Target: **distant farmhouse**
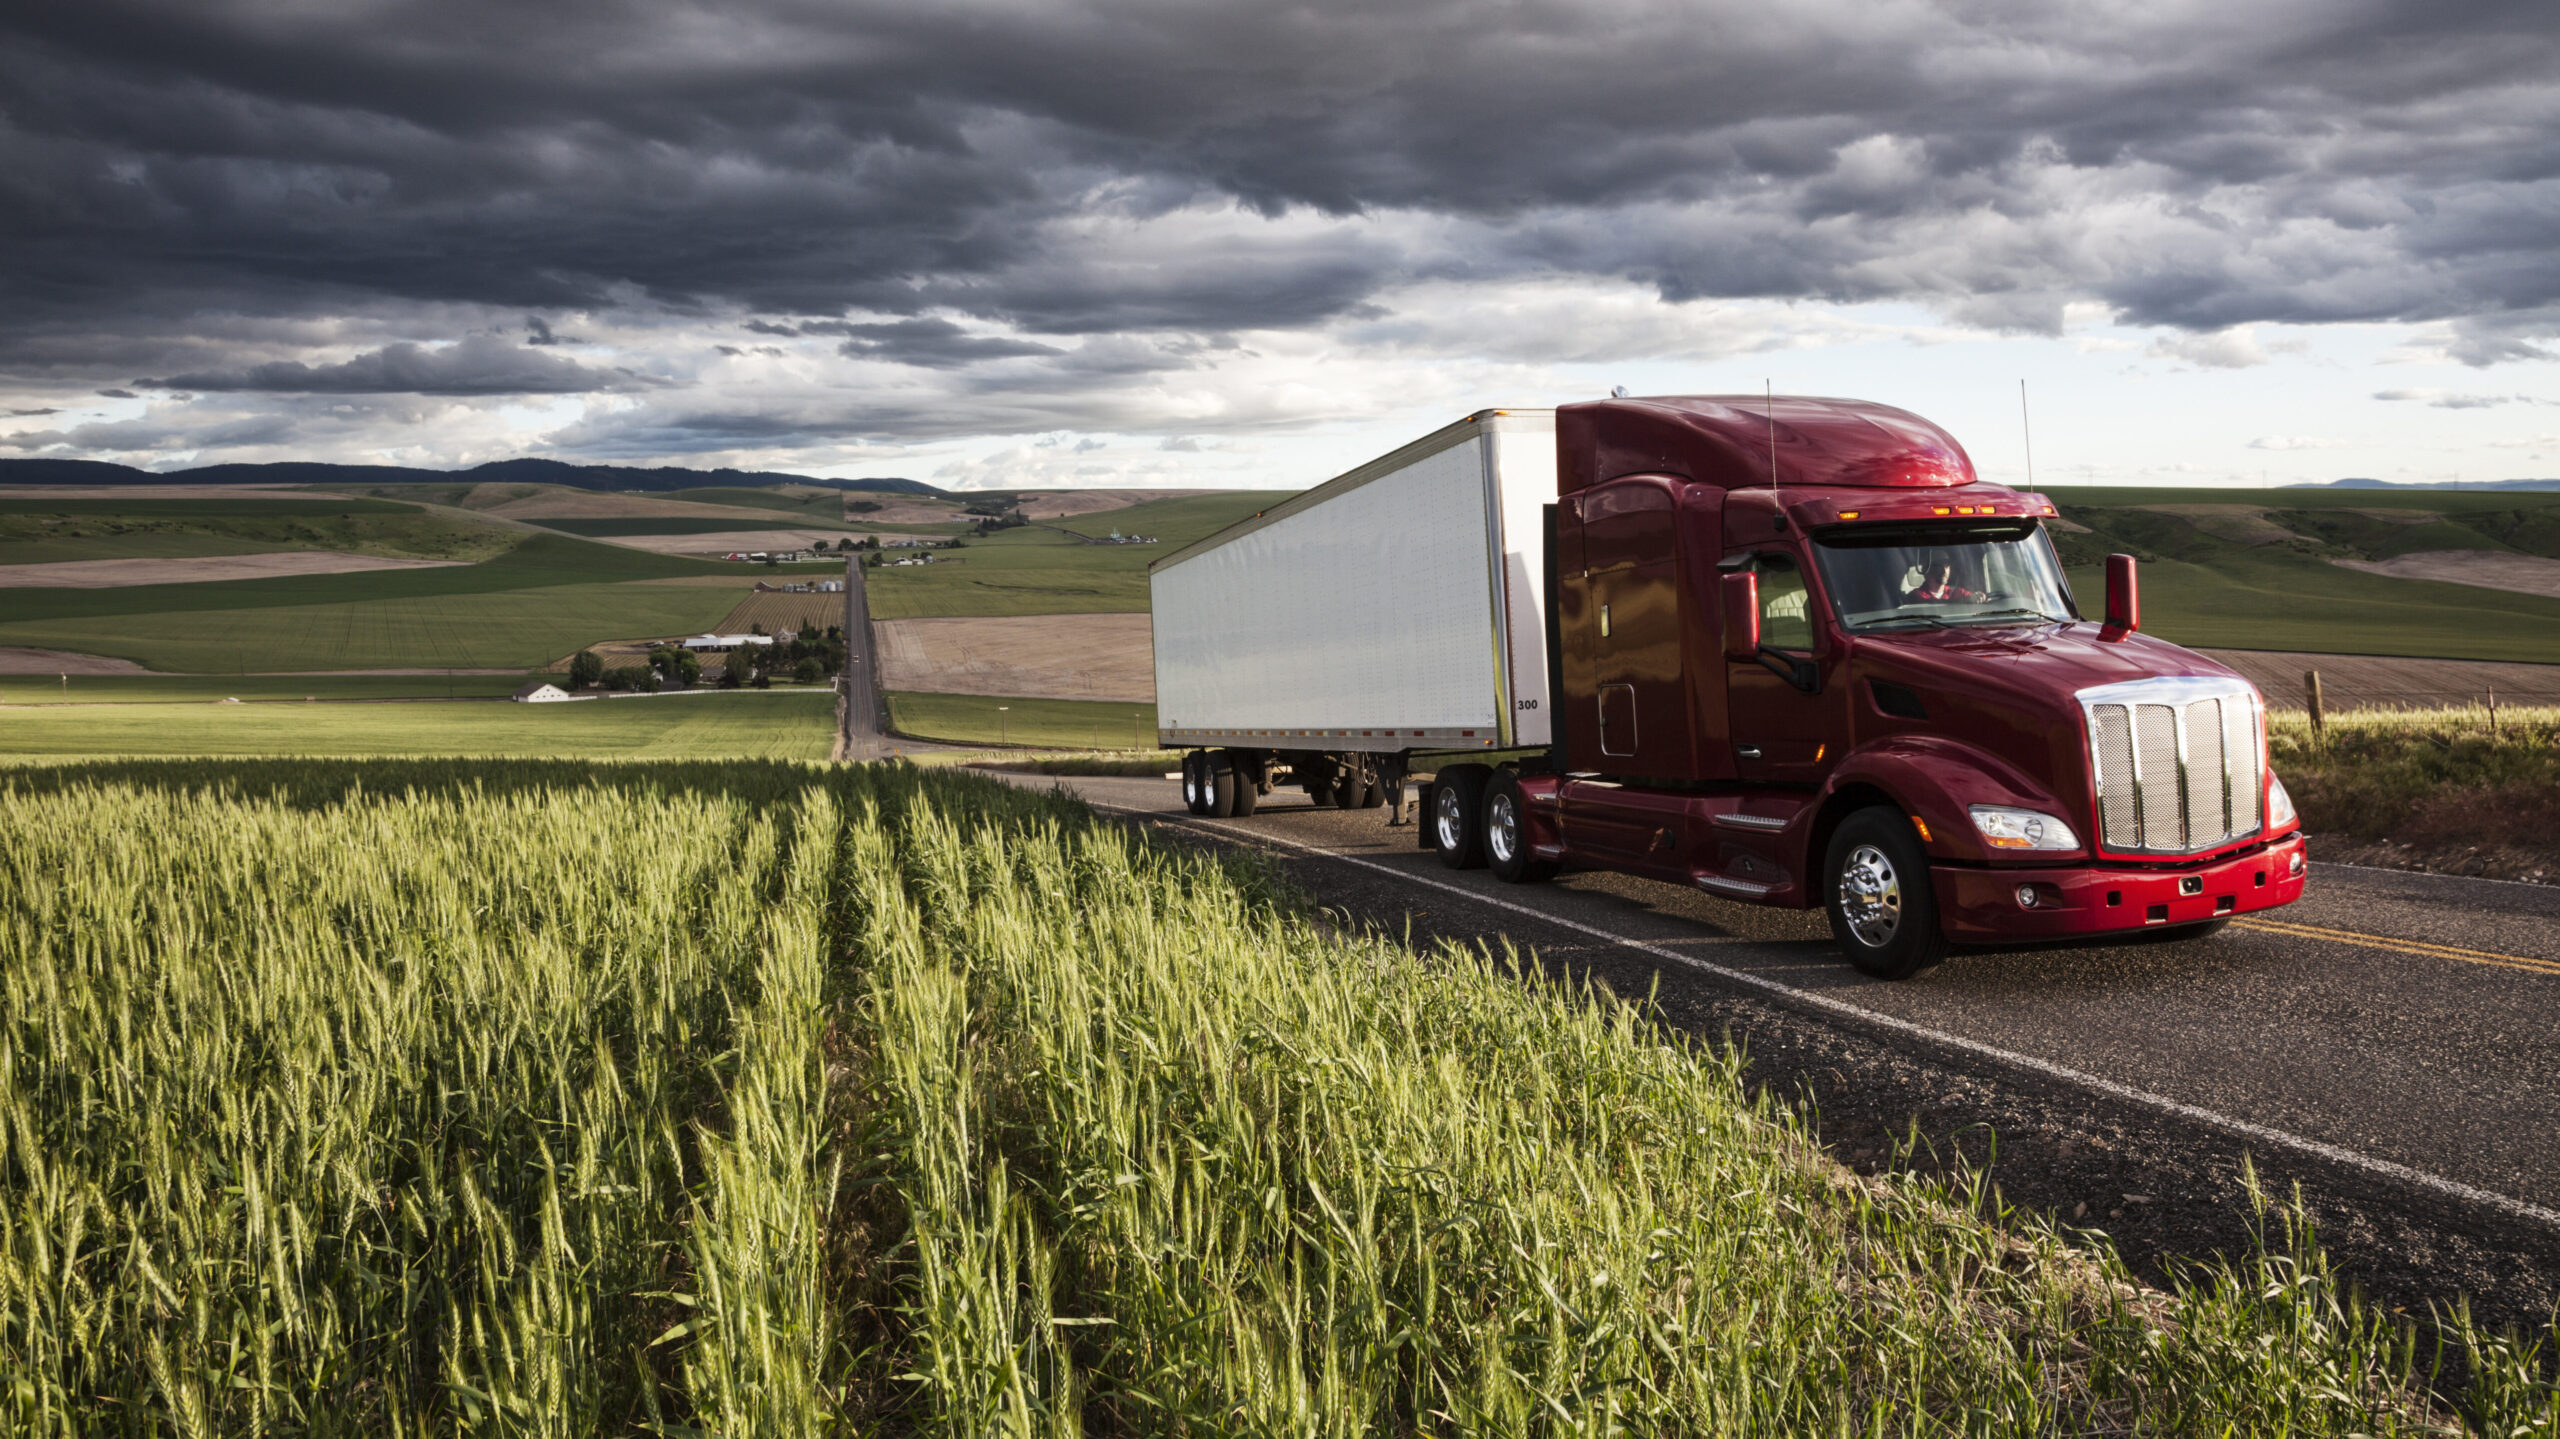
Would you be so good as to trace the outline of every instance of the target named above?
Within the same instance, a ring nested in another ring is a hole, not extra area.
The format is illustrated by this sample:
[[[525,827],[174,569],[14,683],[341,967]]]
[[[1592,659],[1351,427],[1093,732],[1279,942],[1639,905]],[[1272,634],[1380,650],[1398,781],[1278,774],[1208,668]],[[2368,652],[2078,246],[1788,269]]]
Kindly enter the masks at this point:
[[[688,651],[699,653],[722,653],[746,647],[769,646],[776,642],[773,636],[753,634],[704,634],[682,641],[682,647]]]
[[[544,703],[570,701],[572,696],[549,682],[534,682],[526,685],[515,691],[511,697],[516,703]]]

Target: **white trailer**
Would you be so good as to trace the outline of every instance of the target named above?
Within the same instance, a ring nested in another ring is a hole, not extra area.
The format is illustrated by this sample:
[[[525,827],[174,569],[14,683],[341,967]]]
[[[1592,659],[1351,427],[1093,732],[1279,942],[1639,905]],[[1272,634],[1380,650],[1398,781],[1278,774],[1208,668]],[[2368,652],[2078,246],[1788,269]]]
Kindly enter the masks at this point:
[[[1549,743],[1543,515],[1558,490],[1552,410],[1481,411],[1160,560],[1149,570],[1160,744],[1230,753],[1245,792],[1269,789],[1264,757],[1288,765],[1321,801],[1328,791],[1366,793],[1357,803],[1378,803],[1381,780],[1400,782],[1402,764],[1364,757],[1541,746]]]

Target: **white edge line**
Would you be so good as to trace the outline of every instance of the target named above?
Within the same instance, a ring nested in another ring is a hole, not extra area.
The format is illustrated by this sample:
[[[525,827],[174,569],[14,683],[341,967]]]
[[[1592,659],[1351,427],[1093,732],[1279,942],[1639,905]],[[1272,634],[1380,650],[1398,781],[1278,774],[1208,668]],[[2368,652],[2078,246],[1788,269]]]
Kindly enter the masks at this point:
[[[1094,808],[1179,827],[1203,830],[1226,838],[1271,843],[1317,857],[1357,866],[1629,948],[1715,977],[2030,1071],[2247,1138],[2385,1176],[2515,1217],[2560,1229],[2560,1212],[2400,1164],[2226,1115],[2037,1058],[1936,1029],[1614,933],[1461,886],[1266,833],[1238,831],[1147,811],[1086,801]]]
[[[2351,862],[2313,860],[2308,862],[2318,867],[2355,871],[2362,874],[2405,876],[2416,878],[2505,885],[2548,891],[2560,887],[2549,883],[2529,880],[2515,880],[2486,876],[2462,875],[2423,870],[2406,870],[2388,866],[2356,864]]]

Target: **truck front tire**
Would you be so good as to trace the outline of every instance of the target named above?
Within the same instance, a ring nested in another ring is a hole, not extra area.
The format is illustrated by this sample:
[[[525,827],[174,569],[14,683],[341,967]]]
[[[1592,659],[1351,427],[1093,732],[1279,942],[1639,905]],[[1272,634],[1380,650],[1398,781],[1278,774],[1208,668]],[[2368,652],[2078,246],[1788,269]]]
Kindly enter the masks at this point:
[[[1823,865],[1822,893],[1835,941],[1858,970],[1876,978],[1897,980],[1910,977],[1942,961],[1946,951],[1926,855],[1910,825],[1894,810],[1875,806],[1850,815],[1833,835]]]
[[[1497,877],[1509,883],[1535,883],[1552,878],[1559,869],[1555,862],[1534,857],[1529,850],[1525,800],[1517,775],[1506,771],[1497,773],[1485,788],[1483,804],[1483,846],[1486,864]]]
[[[1460,870],[1484,867],[1483,800],[1489,777],[1486,766],[1469,764],[1446,767],[1440,771],[1431,791],[1426,821],[1435,848],[1445,866]]]

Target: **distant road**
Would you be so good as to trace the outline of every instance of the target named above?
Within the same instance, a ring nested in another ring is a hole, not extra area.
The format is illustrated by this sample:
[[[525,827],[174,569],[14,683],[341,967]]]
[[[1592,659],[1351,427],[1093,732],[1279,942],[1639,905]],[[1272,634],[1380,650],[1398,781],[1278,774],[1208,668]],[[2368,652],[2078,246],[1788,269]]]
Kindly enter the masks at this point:
[[[846,560],[844,637],[846,644],[846,663],[839,679],[843,696],[840,708],[839,759],[868,760],[882,758],[888,740],[885,701],[879,681],[879,664],[868,610],[862,563],[857,556]]]
[[[1844,1160],[1869,1169],[1916,1118],[1924,1143],[1987,1163],[2006,1200],[2108,1233],[2142,1267],[2246,1246],[2251,1235],[2243,1156],[2278,1199],[2300,1184],[2332,1257],[2373,1295],[2411,1309],[2463,1292],[2498,1320],[2540,1324],[2560,1295],[2560,918],[2560,888],[2319,864],[2301,904],[2237,921],[2217,936],[1964,952],[1914,981],[1869,981],[1836,957],[1820,914],[1757,908],[1634,877],[1588,872],[1543,885],[1505,886],[1485,871],[1451,872],[1377,811],[1313,810],[1296,794],[1275,794],[1251,820],[1198,820],[1182,812],[1176,784],[1156,779],[1066,779],[1093,803],[1193,842],[1260,849],[1325,905],[1417,942],[1534,946],[1549,966],[1594,977],[1634,1001],[1653,994],[1666,1024],[1746,1046],[1755,1084],[1815,1102],[1822,1136]]]

